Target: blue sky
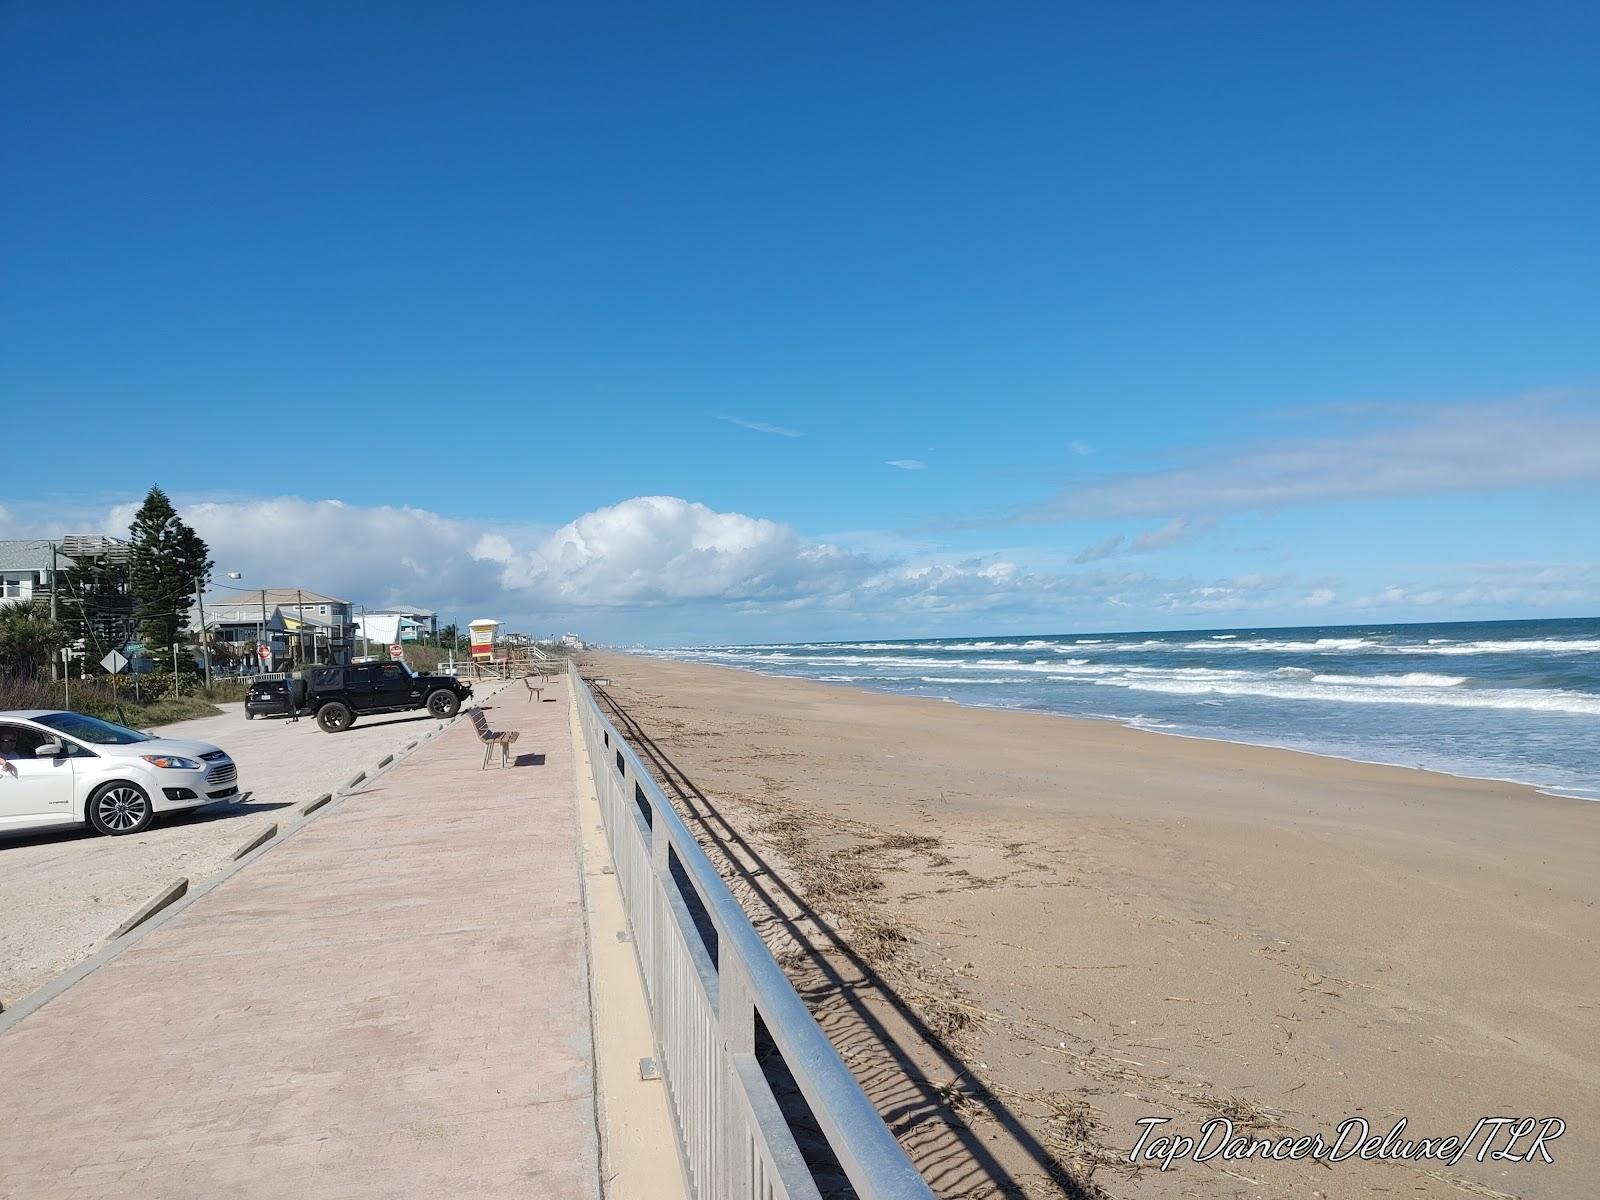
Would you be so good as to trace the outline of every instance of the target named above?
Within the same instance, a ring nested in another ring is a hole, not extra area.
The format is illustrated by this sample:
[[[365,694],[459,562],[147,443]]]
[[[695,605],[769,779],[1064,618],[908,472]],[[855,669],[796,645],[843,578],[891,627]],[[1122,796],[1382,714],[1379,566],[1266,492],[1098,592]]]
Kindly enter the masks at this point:
[[[159,481],[246,580],[463,608],[619,640],[678,641],[1591,614],[1600,609],[1600,236],[1600,90],[1592,84],[1600,17],[1582,4],[983,6],[97,5],[0,5],[0,403],[16,414],[0,487],[0,537],[117,524],[127,501]]]

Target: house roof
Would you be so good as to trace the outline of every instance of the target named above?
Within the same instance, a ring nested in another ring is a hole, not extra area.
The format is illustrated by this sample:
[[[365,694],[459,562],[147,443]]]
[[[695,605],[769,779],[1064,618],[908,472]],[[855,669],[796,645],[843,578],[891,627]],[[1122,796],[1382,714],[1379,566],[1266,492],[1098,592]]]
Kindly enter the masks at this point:
[[[231,588],[232,594],[226,601],[219,598],[219,605],[257,605],[280,606],[294,610],[297,605],[350,604],[348,600],[324,595],[311,590],[290,588],[266,588],[241,591]]]
[[[129,547],[125,540],[97,535],[68,535],[54,540],[57,550],[58,566],[62,569],[72,566],[72,559],[102,556],[118,561],[126,560]],[[52,568],[52,539],[23,539],[19,540],[0,540],[0,570],[16,570],[47,571]]]
[[[52,557],[49,540],[0,540],[0,570],[49,571],[52,566]]]

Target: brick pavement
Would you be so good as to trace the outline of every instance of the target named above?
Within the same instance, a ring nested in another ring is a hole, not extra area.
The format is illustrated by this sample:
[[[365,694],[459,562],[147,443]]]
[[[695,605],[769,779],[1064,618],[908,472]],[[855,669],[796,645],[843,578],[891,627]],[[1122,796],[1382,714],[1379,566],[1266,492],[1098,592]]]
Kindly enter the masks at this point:
[[[480,771],[481,748],[464,720],[23,1020],[0,1038],[0,1196],[10,1200],[226,1200],[516,1197],[597,1199],[599,1192],[587,975],[573,810],[573,769],[564,681],[547,690],[544,704],[504,698],[488,711],[492,724],[520,729],[519,766]]]

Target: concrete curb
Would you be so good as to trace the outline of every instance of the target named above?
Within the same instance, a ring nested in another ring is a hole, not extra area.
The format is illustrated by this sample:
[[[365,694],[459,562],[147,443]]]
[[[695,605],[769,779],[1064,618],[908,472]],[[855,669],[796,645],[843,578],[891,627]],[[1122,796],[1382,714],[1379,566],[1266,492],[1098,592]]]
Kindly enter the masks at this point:
[[[300,810],[303,815],[307,815],[316,811],[331,802],[334,797],[334,793],[330,792],[322,795],[304,805]]]
[[[368,779],[367,773],[363,772],[345,788],[312,802],[309,806],[317,810],[303,815],[275,837],[227,863],[187,891],[151,913],[121,936],[112,936],[88,957],[69,967],[37,989],[13,1003],[0,1007],[0,1037],[22,1021],[126,949],[165,924],[198,900],[264,855],[283,845],[309,825],[322,819],[334,810],[327,805],[333,800],[343,801],[358,781]],[[454,719],[419,737],[406,751],[423,746],[454,723]],[[398,759],[388,770],[397,768],[404,759]]]
[[[189,887],[189,880],[181,877],[158,893],[138,909],[109,935],[107,941],[115,941],[142,924],[185,895]]]
[[[231,860],[235,861],[242,858],[276,836],[279,829],[277,824],[273,823],[247,841],[231,855]]]

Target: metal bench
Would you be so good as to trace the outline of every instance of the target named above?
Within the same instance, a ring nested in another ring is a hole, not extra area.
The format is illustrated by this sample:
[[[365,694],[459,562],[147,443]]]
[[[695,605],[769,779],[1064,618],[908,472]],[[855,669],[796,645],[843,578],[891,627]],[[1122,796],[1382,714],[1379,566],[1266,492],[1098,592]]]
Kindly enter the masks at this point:
[[[528,674],[521,677],[527,690],[527,699],[531,702],[537,694],[542,704],[542,694],[545,682],[545,676]],[[540,682],[534,683],[535,677]]]
[[[471,719],[478,738],[485,746],[484,759],[480,769],[485,769],[495,746],[499,746],[502,754],[502,769],[508,766],[511,747],[520,736],[519,731],[495,731],[490,729],[481,709],[475,707],[470,712]]]

